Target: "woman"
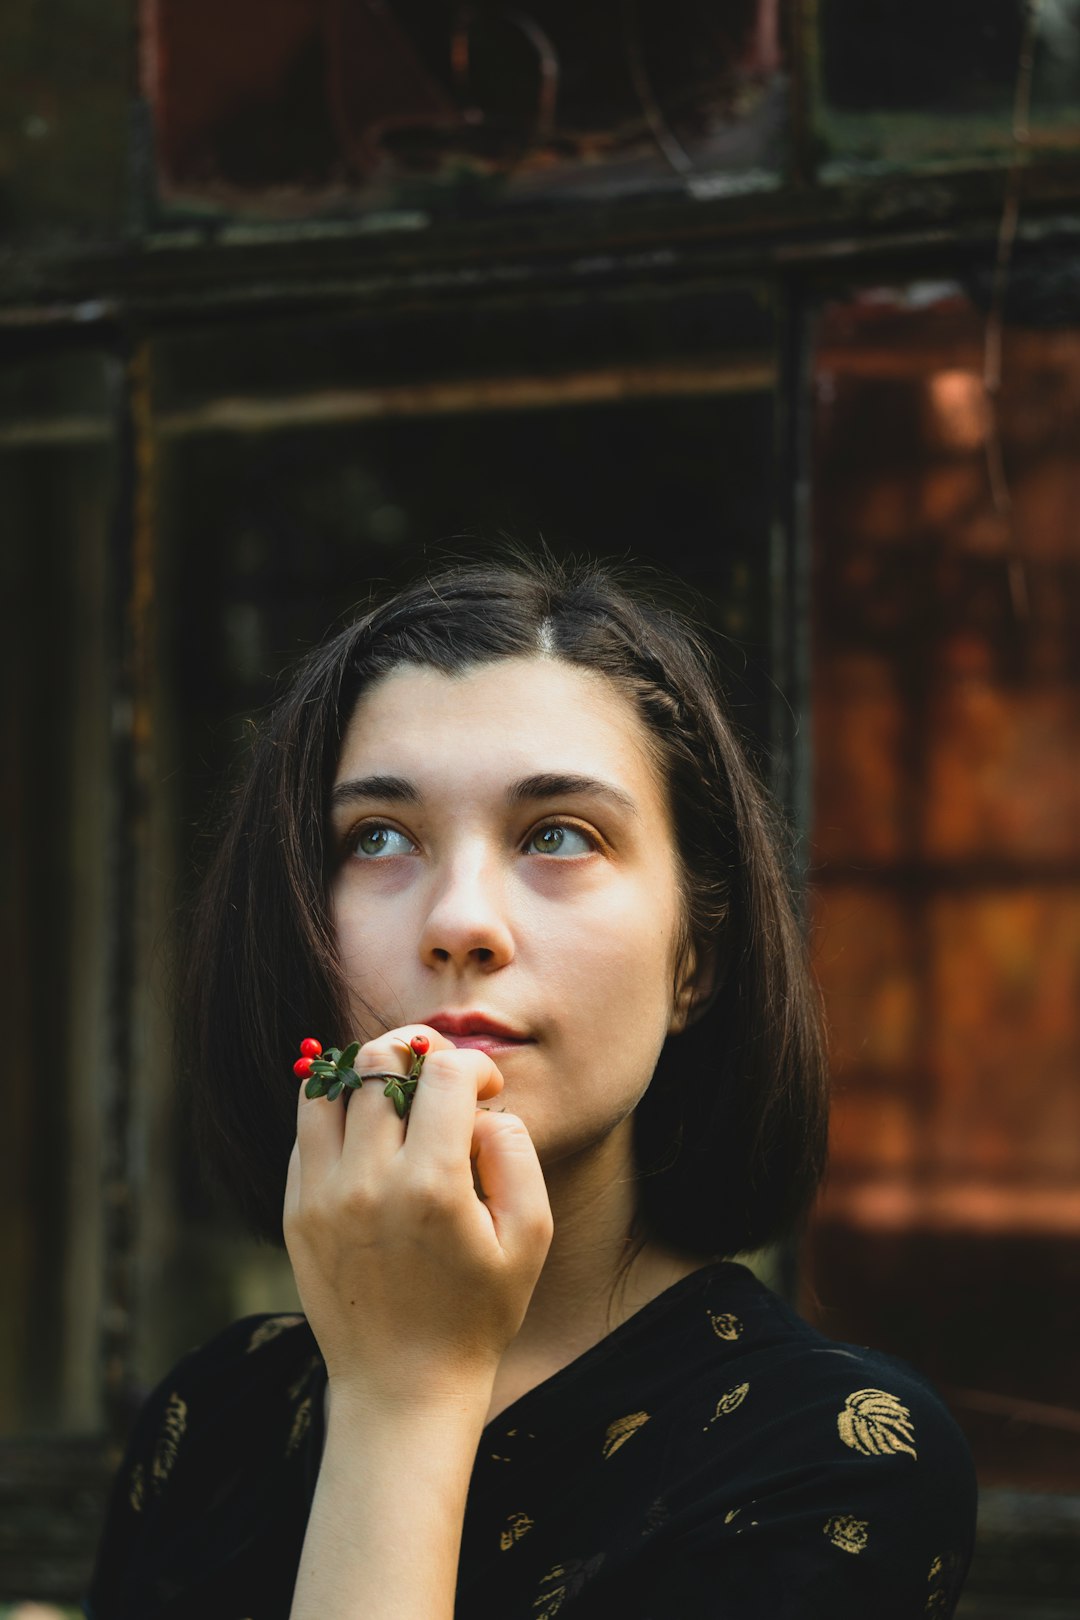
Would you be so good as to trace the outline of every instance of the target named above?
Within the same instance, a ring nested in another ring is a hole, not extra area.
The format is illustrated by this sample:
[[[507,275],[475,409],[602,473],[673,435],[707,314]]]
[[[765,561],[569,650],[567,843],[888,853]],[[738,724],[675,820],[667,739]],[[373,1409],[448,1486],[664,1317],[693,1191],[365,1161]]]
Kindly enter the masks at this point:
[[[721,706],[712,658],[684,613],[656,605],[656,583],[597,567],[514,559],[460,565],[399,592],[307,656],[259,734],[194,912],[180,1012],[201,1142],[260,1234],[286,1243],[305,1316],[246,1319],[183,1359],[144,1406],[119,1475],[86,1611],[94,1619],[384,1617],[406,1620],[765,1617],[951,1615],[971,1556],[976,1488],[967,1444],[929,1385],[894,1357],[824,1340],[732,1257],[799,1231],[824,1170],[827,1105],[819,1010],[784,877],[778,834]],[[318,1097],[290,1069],[302,1038],[358,1042],[355,1089]],[[411,1109],[386,1099],[419,1066]]]

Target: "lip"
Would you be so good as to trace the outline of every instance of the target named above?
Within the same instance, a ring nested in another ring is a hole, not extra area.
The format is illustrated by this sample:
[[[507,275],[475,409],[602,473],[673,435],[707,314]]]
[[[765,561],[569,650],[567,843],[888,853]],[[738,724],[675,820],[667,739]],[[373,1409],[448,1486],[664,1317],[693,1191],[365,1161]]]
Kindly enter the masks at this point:
[[[490,1050],[502,1046],[526,1044],[532,1039],[487,1015],[479,1012],[452,1013],[439,1011],[422,1021],[452,1041],[456,1047],[466,1047]]]
[[[447,1037],[457,1049],[470,1049],[482,1051],[492,1056],[518,1049],[531,1042],[525,1039],[505,1036],[479,1035],[462,1036],[449,1034]]]

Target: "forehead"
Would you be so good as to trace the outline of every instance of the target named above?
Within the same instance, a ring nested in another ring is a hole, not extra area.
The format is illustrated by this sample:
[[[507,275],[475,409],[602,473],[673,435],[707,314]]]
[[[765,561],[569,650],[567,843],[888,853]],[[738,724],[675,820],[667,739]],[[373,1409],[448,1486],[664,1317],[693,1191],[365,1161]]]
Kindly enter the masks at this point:
[[[656,777],[648,733],[629,698],[603,675],[550,657],[504,658],[451,675],[424,666],[400,665],[367,688],[357,703],[345,732],[336,780],[358,773],[391,772],[405,776],[434,775],[462,785],[477,773],[502,780],[542,770],[614,777],[648,807],[666,807],[666,796]]]

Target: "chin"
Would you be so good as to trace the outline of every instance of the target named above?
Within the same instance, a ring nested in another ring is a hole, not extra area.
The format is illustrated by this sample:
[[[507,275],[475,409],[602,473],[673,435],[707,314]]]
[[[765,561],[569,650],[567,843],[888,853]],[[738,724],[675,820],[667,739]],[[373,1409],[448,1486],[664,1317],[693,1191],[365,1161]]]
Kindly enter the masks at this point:
[[[591,1131],[578,1120],[571,1132],[551,1122],[536,1121],[535,1126],[527,1113],[508,1103],[508,1111],[518,1113],[529,1131],[542,1169],[572,1165],[576,1160],[583,1166],[599,1156],[605,1160],[605,1176],[617,1173],[617,1166],[625,1159],[628,1164],[632,1162],[630,1129],[631,1115],[622,1120],[598,1122]]]

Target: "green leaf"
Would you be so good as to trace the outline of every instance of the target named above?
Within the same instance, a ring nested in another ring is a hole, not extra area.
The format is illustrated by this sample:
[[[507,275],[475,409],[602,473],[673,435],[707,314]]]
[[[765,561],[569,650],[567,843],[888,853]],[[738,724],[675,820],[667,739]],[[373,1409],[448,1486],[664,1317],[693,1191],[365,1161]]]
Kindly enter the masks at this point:
[[[337,1060],[341,1067],[348,1068],[353,1066],[361,1044],[359,1041],[353,1041],[338,1055]]]
[[[325,1096],[328,1086],[322,1077],[313,1075],[308,1081],[305,1087],[305,1095],[309,1100]]]
[[[362,1083],[361,1077],[351,1070],[343,1076],[343,1085],[351,1090],[355,1090],[359,1089]]]
[[[332,1047],[322,1054],[324,1060],[335,1063],[339,1061],[341,1055],[339,1049]]]
[[[340,1079],[334,1081],[329,1087],[327,1094],[328,1101],[336,1101],[342,1091],[344,1082]]]
[[[336,1072],[335,1064],[324,1059],[312,1059],[311,1070],[312,1074],[322,1076],[326,1078],[331,1079],[335,1076]]]

